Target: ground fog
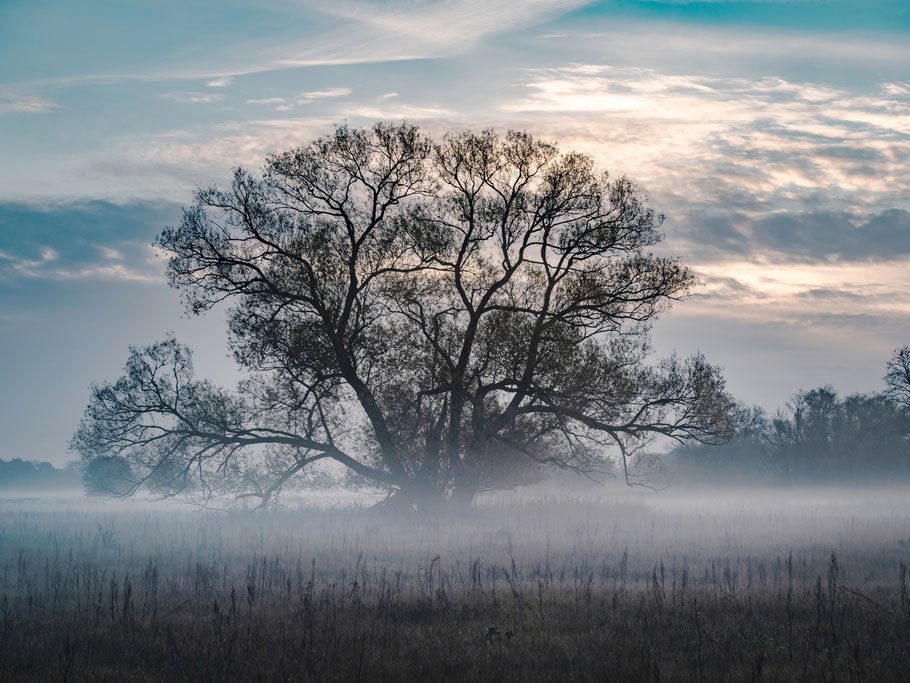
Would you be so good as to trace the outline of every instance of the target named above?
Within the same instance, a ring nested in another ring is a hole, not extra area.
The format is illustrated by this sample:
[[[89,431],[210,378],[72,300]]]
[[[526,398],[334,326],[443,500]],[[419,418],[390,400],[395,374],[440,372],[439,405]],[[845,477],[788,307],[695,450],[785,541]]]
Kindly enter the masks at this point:
[[[606,677],[640,680],[813,679],[899,680],[910,665],[910,610],[905,567],[910,563],[910,512],[907,488],[642,491],[616,489],[573,491],[553,488],[482,496],[468,513],[456,516],[391,516],[324,495],[320,507],[290,507],[263,513],[229,513],[158,503],[17,496],[0,501],[0,639],[8,656],[0,659],[3,679],[243,680],[253,677],[281,680],[401,680],[409,678],[504,680],[596,679]]]

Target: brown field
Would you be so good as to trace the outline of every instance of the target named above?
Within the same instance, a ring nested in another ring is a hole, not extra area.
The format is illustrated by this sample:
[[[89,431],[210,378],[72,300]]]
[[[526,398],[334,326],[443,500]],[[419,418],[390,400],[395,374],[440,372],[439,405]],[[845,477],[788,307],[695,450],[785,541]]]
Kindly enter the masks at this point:
[[[0,680],[169,680],[391,681],[442,680],[520,681],[531,680],[906,680],[910,671],[910,605],[905,568],[910,562],[910,512],[906,489],[887,491],[816,491],[630,494],[611,491],[598,496],[502,496],[481,500],[471,514],[455,518],[388,518],[364,509],[298,509],[259,514],[198,512],[174,507],[17,500],[0,503]]]

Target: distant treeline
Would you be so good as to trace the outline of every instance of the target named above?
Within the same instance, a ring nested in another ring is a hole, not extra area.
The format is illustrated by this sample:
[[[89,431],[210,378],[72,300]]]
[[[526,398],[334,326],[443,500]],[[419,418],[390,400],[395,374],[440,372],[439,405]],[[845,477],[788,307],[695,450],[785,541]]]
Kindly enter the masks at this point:
[[[63,469],[57,468],[47,462],[27,461],[17,458],[8,461],[0,459],[0,490],[8,491],[13,489],[81,488],[83,485],[80,462],[70,462]]]
[[[677,448],[671,454],[670,463],[675,481],[718,479],[750,481],[791,481],[795,483],[899,480],[910,481],[910,409],[884,395],[855,394],[841,398],[830,386],[796,392],[784,409],[771,418],[760,407],[742,409],[740,433],[737,438],[722,446],[690,445]]]

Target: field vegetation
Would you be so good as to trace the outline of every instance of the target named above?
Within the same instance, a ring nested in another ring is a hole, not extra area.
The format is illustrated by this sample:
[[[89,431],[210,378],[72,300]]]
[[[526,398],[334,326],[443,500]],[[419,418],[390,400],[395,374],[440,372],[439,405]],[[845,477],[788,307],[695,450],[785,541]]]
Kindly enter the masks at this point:
[[[118,502],[83,504],[11,501],[0,506],[0,680],[498,680],[902,680],[910,668],[910,598],[907,586],[910,526],[905,489],[776,491],[590,493],[506,494],[481,498],[472,510],[454,517],[401,516],[360,509],[286,509],[254,514],[209,512]]]

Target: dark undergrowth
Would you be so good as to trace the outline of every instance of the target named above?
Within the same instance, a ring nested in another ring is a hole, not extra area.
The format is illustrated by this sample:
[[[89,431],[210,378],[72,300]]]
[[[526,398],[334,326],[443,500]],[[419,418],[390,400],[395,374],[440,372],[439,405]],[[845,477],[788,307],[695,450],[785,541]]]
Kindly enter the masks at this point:
[[[440,570],[435,559],[410,578],[358,564],[336,581],[321,585],[314,568],[276,558],[249,563],[243,582],[229,585],[222,567],[200,564],[163,574],[152,559],[140,573],[125,574],[96,565],[47,561],[38,567],[22,556],[0,600],[0,679],[7,681],[247,681],[465,680],[492,681],[561,680],[848,680],[905,681],[910,670],[910,617],[904,564],[894,568],[894,581],[858,586],[844,584],[840,564],[833,555],[825,572],[804,579],[787,558],[749,568],[747,576],[728,566],[674,569],[655,566],[649,575],[628,576],[623,566],[555,572],[545,564],[531,571],[474,563],[462,572]]]
[[[195,513],[171,509],[17,502],[0,513],[0,681],[697,681],[904,681],[910,679],[910,608],[906,566],[910,564],[910,514],[906,510],[907,491],[837,491],[822,494],[765,491],[670,498],[666,496],[491,502],[453,518],[384,518],[371,512],[342,509],[275,511],[260,515]]]

